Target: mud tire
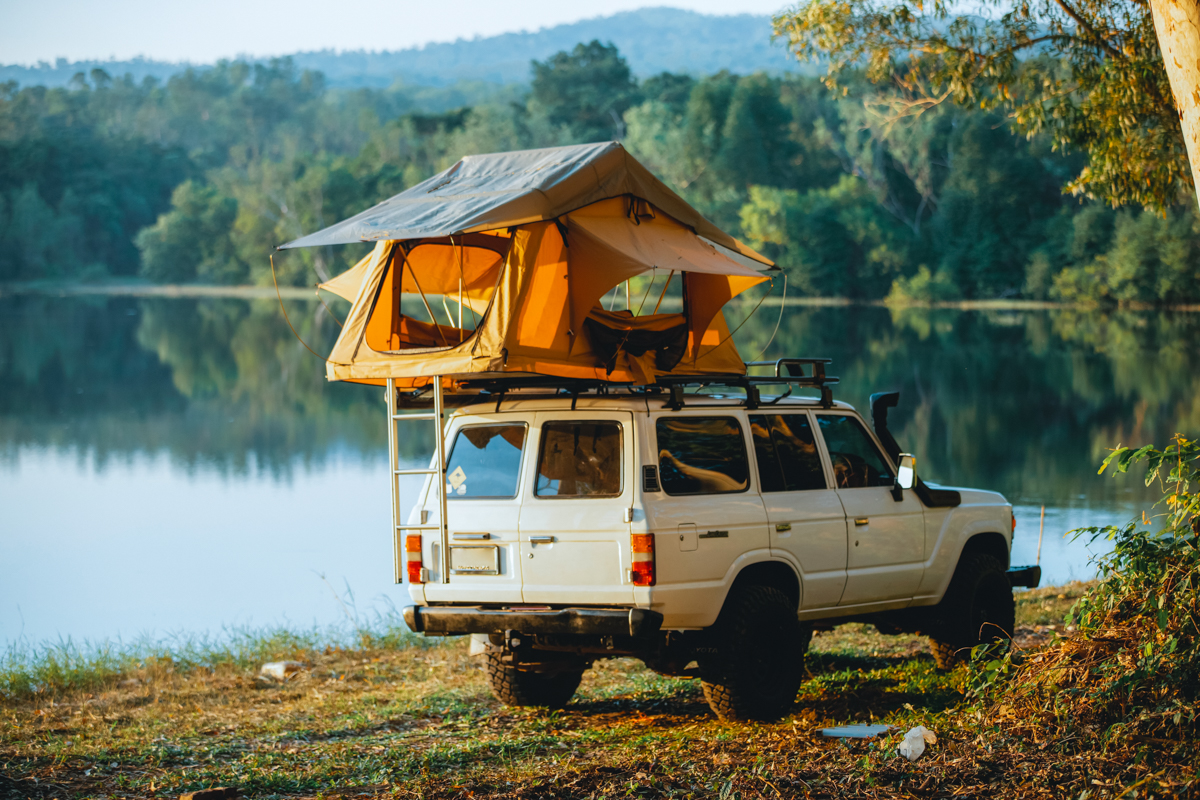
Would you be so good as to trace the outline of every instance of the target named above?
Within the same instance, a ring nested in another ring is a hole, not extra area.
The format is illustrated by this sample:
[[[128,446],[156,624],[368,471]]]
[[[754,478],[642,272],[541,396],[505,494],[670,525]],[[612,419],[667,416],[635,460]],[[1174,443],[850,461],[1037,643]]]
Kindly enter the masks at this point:
[[[962,557],[936,615],[937,621],[930,636],[930,648],[938,668],[949,669],[969,658],[970,648],[985,642],[1011,640],[1015,624],[1015,604],[1010,583],[1001,562],[993,556],[980,553],[969,553]]]
[[[788,714],[804,676],[803,659],[812,635],[811,629],[798,622],[795,605],[783,592],[771,586],[737,586],[730,594],[714,627],[710,629],[713,651],[697,658],[705,700],[720,719],[731,721],[756,720],[775,721]]]
[[[499,650],[485,653],[485,663],[489,685],[494,695],[505,705],[522,707],[531,706],[560,709],[569,702],[580,685],[584,669],[549,672],[522,671],[502,662]]]

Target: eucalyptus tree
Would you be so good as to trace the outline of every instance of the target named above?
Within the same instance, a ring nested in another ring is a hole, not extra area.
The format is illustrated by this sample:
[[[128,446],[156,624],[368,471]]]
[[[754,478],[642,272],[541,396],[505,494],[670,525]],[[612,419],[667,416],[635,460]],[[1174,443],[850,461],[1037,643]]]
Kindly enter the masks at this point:
[[[1117,205],[1134,203],[1160,210],[1179,202],[1188,186],[1187,148],[1155,28],[1151,5],[1181,9],[1165,25],[1183,42],[1187,4],[1195,12],[1195,0],[981,0],[977,4],[988,16],[962,14],[953,0],[807,0],[774,19],[775,30],[801,59],[828,62],[827,84],[838,87],[849,72],[864,68],[870,80],[890,87],[888,121],[918,117],[948,102],[1003,112],[1015,130],[1030,137],[1046,132],[1058,149],[1084,151],[1089,159],[1064,188]],[[1188,94],[1187,112],[1195,116],[1197,99]],[[1197,69],[1188,65],[1193,82]]]

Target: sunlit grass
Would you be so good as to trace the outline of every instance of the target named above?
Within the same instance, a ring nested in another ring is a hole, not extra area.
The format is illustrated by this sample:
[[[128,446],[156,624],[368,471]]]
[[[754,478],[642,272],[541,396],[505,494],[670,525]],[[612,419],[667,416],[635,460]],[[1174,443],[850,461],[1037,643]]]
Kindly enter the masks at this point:
[[[93,691],[112,686],[123,680],[150,681],[169,674],[188,675],[199,669],[211,672],[256,668],[264,662],[282,660],[308,661],[317,653],[336,650],[427,646],[427,640],[411,633],[396,614],[380,614],[365,625],[325,626],[299,630],[282,626],[262,627],[227,627],[217,634],[180,633],[161,637],[144,636],[134,640],[76,641],[72,639],[35,643],[23,639],[7,644],[0,656],[0,699],[27,699],[37,696],[54,697],[79,691]]]
[[[489,692],[481,659],[469,656],[464,638],[419,640],[398,626],[307,631],[251,630],[157,644],[158,650],[43,651],[5,669],[42,688],[0,697],[0,759],[13,796],[77,797],[108,796],[169,797],[208,786],[234,786],[250,797],[714,797],[1077,796],[1084,788],[1105,797],[1093,782],[1126,787],[1151,773],[1148,764],[1112,758],[1081,737],[1046,742],[1012,735],[993,723],[986,708],[965,693],[970,668],[939,672],[920,636],[881,636],[868,625],[846,625],[815,636],[794,710],[782,722],[766,724],[722,723],[707,709],[699,681],[659,677],[631,658],[599,661],[587,672],[576,698],[562,711],[504,708]],[[1061,625],[1070,590],[1018,594],[1018,626]],[[895,749],[904,730],[919,723],[936,731],[940,741],[917,763],[898,758]],[[891,733],[872,740],[844,741],[820,736],[824,726],[874,722],[896,726]],[[286,658],[302,661],[306,667],[286,682],[267,681],[256,676],[261,662]]]

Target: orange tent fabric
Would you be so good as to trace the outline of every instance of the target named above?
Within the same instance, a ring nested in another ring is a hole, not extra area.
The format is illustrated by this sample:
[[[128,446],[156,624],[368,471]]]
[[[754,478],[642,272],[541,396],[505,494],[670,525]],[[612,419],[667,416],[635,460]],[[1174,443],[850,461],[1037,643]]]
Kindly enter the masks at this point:
[[[392,377],[402,386],[424,385],[434,375],[454,379],[533,374],[645,384],[664,374],[741,375],[746,369],[733,345],[721,308],[739,293],[770,278],[743,251],[737,255],[640,196],[622,195],[601,199],[550,220],[527,222],[488,232],[454,233],[399,240],[380,240],[368,257],[321,287],[352,301],[351,311],[327,360],[327,378],[379,384]],[[685,303],[680,312],[639,317],[609,314],[598,307],[601,297],[627,279],[650,272],[681,276]],[[673,337],[670,348],[655,344],[664,331]]]

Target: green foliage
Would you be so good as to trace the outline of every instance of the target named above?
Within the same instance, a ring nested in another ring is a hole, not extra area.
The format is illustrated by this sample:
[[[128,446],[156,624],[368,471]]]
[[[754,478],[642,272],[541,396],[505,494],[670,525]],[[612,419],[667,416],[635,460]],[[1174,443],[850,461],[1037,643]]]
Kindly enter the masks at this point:
[[[1145,463],[1145,485],[1157,484],[1162,494],[1159,531],[1136,521],[1122,527],[1086,528],[1075,533],[1113,540],[1112,552],[1098,560],[1101,582],[1070,612],[1084,640],[1095,645],[1085,666],[1087,678],[1074,677],[1072,695],[1085,700],[1088,712],[1130,728],[1175,736],[1194,728],[1200,713],[1200,552],[1200,494],[1194,490],[1200,479],[1200,444],[1177,434],[1172,443],[1162,450],[1150,445],[1135,449],[1118,446],[1104,461],[1099,472],[1125,473],[1138,462]]]
[[[1053,216],[1061,206],[1057,182],[1041,161],[1006,130],[1000,120],[990,115],[979,114],[959,120],[951,140],[955,163],[942,185],[936,214],[930,224],[932,237],[937,243],[939,271],[945,271],[966,297],[999,297],[1019,295],[1024,281],[1024,268],[1033,249],[1044,239],[1044,220]]]
[[[4,87],[0,106],[0,281],[140,274],[154,281],[272,284],[269,256],[276,246],[356,213],[446,168],[465,154],[564,145],[620,135],[631,152],[717,225],[752,242],[792,271],[792,293],[911,303],[1020,296],[1088,303],[1182,303],[1199,301],[1195,213],[1171,212],[1165,218],[1068,200],[1060,192],[1085,162],[1052,152],[1053,138],[1039,133],[1028,142],[1012,135],[1014,122],[996,114],[945,103],[916,106],[901,92],[871,84],[860,72],[841,71],[839,93],[815,79],[720,73],[699,79],[665,72],[637,84],[616,48],[593,41],[535,64],[531,93],[498,92],[493,100],[450,89],[434,108],[418,111],[412,89],[327,90],[319,74],[301,71],[286,59],[255,65],[228,61],[212,69],[185,71],[161,85],[94,72],[66,89]],[[276,276],[282,285],[310,285],[351,267],[366,250],[357,245],[290,251],[275,258]],[[458,97],[474,106],[447,108]]]
[[[1196,299],[1196,286],[1200,284],[1200,216],[1192,206],[1169,211],[1165,216],[1126,210],[1108,216],[1105,239],[1111,242],[1110,247],[1088,259],[1081,259],[1056,274],[1050,296],[1069,302],[1102,304],[1137,303],[1180,303]],[[1084,253],[1088,255],[1089,230],[1078,231]]]
[[[587,44],[579,43],[570,53],[562,51],[543,62],[533,61],[532,100],[545,114],[551,124],[569,129],[573,139],[584,142],[605,141],[621,137],[622,117],[625,111],[640,100],[640,94],[627,63],[614,46],[594,40]]]
[[[206,283],[237,283],[245,281],[246,265],[236,256],[230,234],[238,210],[236,199],[222,196],[213,188],[187,180],[172,193],[172,210],[159,218],[156,224],[140,232],[135,241],[142,254],[142,273],[153,280],[166,283],[188,282],[198,279]]]
[[[864,65],[870,81],[889,84],[895,101],[894,118],[919,115],[947,101],[974,108],[1004,110],[1018,132],[1031,136],[1047,133],[1056,149],[1084,151],[1089,158],[1066,188],[1116,205],[1134,203],[1160,210],[1179,202],[1190,176],[1183,140],[1147,0],[1113,3],[1106,0],[1038,0],[1016,4],[987,0],[971,14],[958,14],[959,6],[947,0],[886,2],[875,0],[809,0],[775,18],[775,33],[786,38],[800,60],[827,60],[829,85],[838,84],[843,74]],[[995,9],[995,17],[977,16]]]
[[[900,306],[918,304],[927,304],[954,300],[959,298],[959,289],[949,274],[941,269],[934,275],[926,265],[921,265],[915,275],[907,278],[902,276],[894,281],[885,301],[889,306]]]
[[[879,297],[884,295],[907,261],[905,238],[900,225],[881,208],[865,182],[845,175],[829,189],[814,189],[802,194],[794,190],[751,186],[749,202],[741,209],[742,228],[751,243],[761,248],[788,270],[799,289],[807,294],[850,297]]]

